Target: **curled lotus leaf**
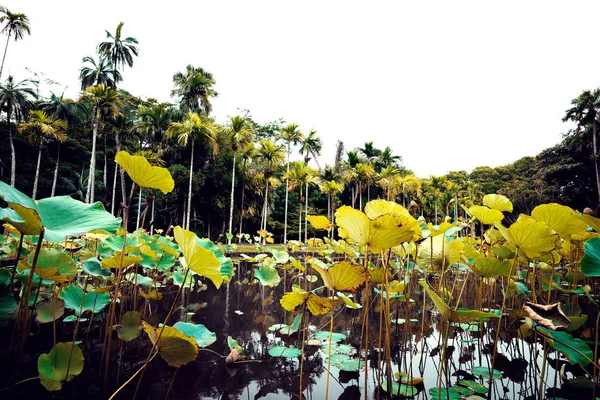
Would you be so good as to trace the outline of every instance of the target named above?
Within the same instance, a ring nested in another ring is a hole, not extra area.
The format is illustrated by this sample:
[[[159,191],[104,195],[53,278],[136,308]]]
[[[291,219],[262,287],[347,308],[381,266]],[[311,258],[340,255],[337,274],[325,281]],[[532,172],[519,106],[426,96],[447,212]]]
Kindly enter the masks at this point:
[[[485,225],[492,225],[498,223],[503,220],[504,216],[502,212],[498,210],[492,209],[488,207],[484,206],[475,205],[468,209],[468,213],[475,218]]]
[[[157,189],[166,194],[170,192],[174,189],[174,182],[168,169],[161,167],[151,165],[145,157],[141,156],[133,156],[123,150],[115,155],[115,161],[126,171],[129,176],[138,186],[153,189]]]
[[[361,289],[364,284],[369,280],[369,274],[367,269],[360,265],[354,264],[347,261],[343,261],[333,265],[327,269],[325,269],[320,266],[316,262],[312,263],[312,268],[316,270],[322,278],[327,288],[333,291],[352,292],[356,292]]]
[[[497,210],[503,212],[513,212],[513,205],[511,201],[505,196],[497,194],[488,194],[483,197],[483,205],[488,207],[491,209]]]
[[[307,215],[307,219],[315,230],[324,230],[328,231],[331,229],[332,225],[330,221],[324,216],[317,216]]]
[[[164,326],[156,330],[151,325],[144,321],[142,321],[143,328],[152,342],[157,348],[159,353],[169,366],[178,367],[182,366],[196,359],[198,352],[198,346],[195,339],[170,326]]]
[[[530,318],[538,324],[552,330],[564,330],[568,328],[571,322],[561,309],[560,303],[544,305],[528,302],[523,305],[523,309],[528,317]]]

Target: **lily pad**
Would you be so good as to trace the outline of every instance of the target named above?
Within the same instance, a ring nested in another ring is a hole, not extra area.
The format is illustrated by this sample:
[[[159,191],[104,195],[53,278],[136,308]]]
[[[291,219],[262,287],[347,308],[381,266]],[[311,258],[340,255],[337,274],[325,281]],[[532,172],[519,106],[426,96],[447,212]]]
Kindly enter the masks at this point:
[[[396,382],[392,382],[391,392],[388,387],[387,380],[381,383],[381,388],[385,391],[394,395],[399,395],[407,397],[413,397],[418,393],[418,389],[413,386],[403,384]]]
[[[471,372],[474,376],[479,377],[486,379],[489,379],[490,375],[490,368],[483,366],[478,366],[473,368]],[[501,377],[502,373],[502,372],[494,369],[493,371],[492,369],[492,379],[497,379]]]
[[[271,348],[268,352],[271,356],[275,357],[294,358],[300,356],[302,353],[300,349],[294,348],[290,348],[282,346],[278,346]]]
[[[137,311],[127,311],[123,316],[121,320],[121,326],[118,330],[118,334],[119,338],[125,341],[130,341],[136,338],[140,335],[142,328],[141,314]]]
[[[329,341],[329,337],[330,333],[329,331],[318,331],[314,336],[315,339],[318,339],[324,341]],[[334,333],[336,332],[332,333],[331,342],[338,342],[342,341],[346,339],[345,335],[341,333]]]
[[[210,345],[216,341],[216,334],[207,329],[204,325],[184,322],[177,322],[173,327],[177,329],[181,332],[188,336],[193,337],[196,341],[199,347],[203,348]]]
[[[110,295],[107,293],[90,292],[84,294],[83,290],[75,286],[67,286],[58,297],[64,300],[65,308],[74,310],[77,316],[86,311],[93,311],[95,314],[99,312],[110,303]]]
[[[277,270],[273,267],[265,265],[261,265],[258,269],[254,269],[255,277],[260,281],[261,285],[266,286],[275,287],[280,283],[281,279]]]
[[[60,390],[62,386],[62,381],[69,381],[83,371],[84,361],[84,357],[80,348],[72,342],[62,342],[56,344],[52,349],[49,354],[41,354],[38,359],[38,371],[42,385],[49,391]]]
[[[440,388],[439,390],[436,388],[431,388],[428,393],[432,396],[432,400],[461,400],[462,398],[460,392],[454,388],[446,389],[448,388]]]

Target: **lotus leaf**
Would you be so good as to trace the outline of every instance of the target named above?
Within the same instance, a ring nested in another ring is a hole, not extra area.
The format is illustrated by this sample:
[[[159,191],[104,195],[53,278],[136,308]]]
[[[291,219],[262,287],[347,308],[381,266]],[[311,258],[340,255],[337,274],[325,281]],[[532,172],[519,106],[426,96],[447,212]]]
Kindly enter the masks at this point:
[[[592,351],[587,344],[586,344],[579,339],[574,338],[573,336],[566,332],[556,331],[537,326],[536,330],[541,331],[544,336],[548,338],[547,342],[556,350],[562,353],[568,359],[571,364],[576,364],[584,367],[588,365],[594,356]]]
[[[13,313],[17,310],[17,304],[12,294],[6,289],[2,289],[0,292],[0,326],[6,326]]]
[[[498,210],[487,208],[489,207],[476,205],[468,208],[468,213],[475,218],[485,225],[493,225],[503,220],[504,216],[502,212]]]
[[[196,239],[196,244],[212,252],[221,264],[220,272],[223,277],[230,278],[233,276],[233,263],[231,258],[225,257],[223,251],[210,240],[208,239]]]
[[[188,336],[192,337],[196,340],[198,347],[204,348],[210,345],[216,341],[216,334],[207,329],[204,325],[184,322],[177,322],[173,327],[177,329],[184,334]]]
[[[463,242],[456,240],[449,242],[443,234],[425,239],[419,246],[418,262],[421,267],[430,271],[441,271],[442,269],[446,269],[460,260],[462,250],[465,246]]]
[[[391,382],[391,390],[389,390],[387,381],[381,382],[381,388],[385,391],[394,395],[400,395],[406,397],[413,397],[418,393],[418,389],[413,386],[408,385],[395,382]]]
[[[181,332],[176,328],[169,326],[164,326],[156,330],[146,322],[142,320],[143,329],[148,335],[152,343],[154,344],[162,358],[166,361],[169,366],[176,367],[180,367],[196,359],[198,352],[198,346],[195,339]]]
[[[96,257],[92,257],[83,262],[83,271],[88,274],[94,277],[100,278],[106,280],[112,277],[113,273],[108,269],[103,269],[101,263]]]
[[[294,319],[291,324],[292,325],[281,328],[279,332],[281,334],[290,335],[298,331],[298,330],[300,326],[301,318],[302,318],[301,314],[299,314],[294,317]]]
[[[223,277],[220,272],[221,268],[221,263],[217,258],[213,252],[202,247],[197,244],[197,236],[192,232],[185,230],[178,226],[174,227],[174,236],[182,252],[190,270],[211,280],[218,289],[223,282]]]
[[[509,276],[511,272],[511,263],[507,261],[500,261],[494,258],[481,256],[474,259],[474,265],[470,267],[475,273],[483,277]]]
[[[121,321],[121,326],[118,330],[118,336],[120,339],[128,342],[136,338],[140,335],[142,329],[142,325],[141,314],[137,311],[128,311],[122,316]]]
[[[525,218],[517,221],[508,228],[506,228],[498,224],[496,226],[502,234],[504,238],[518,249],[522,250],[530,258],[535,258],[541,256],[543,252],[548,252],[554,249],[558,237],[554,231],[545,223],[531,218]]]
[[[36,307],[36,321],[39,323],[48,323],[53,321],[61,317],[64,313],[64,302],[58,299],[55,304],[51,301],[48,301],[41,304]]]
[[[545,305],[528,302],[523,305],[523,309],[528,317],[540,325],[552,330],[563,329],[568,328],[571,322],[561,309],[560,303]]]
[[[305,302],[310,312],[314,315],[328,314],[332,307],[331,302],[312,293],[304,291],[295,285],[292,292],[288,292],[280,299],[280,303],[283,308],[288,311],[292,311]]]
[[[110,303],[110,297],[108,293],[84,293],[83,290],[75,286],[69,286],[65,288],[59,296],[64,302],[66,308],[74,310],[77,316],[86,311],[90,311],[97,313]]]
[[[163,167],[151,166],[147,159],[142,156],[133,156],[123,150],[115,155],[115,161],[126,171],[129,176],[138,186],[146,188],[157,189],[166,194],[170,192],[174,189],[174,182],[168,169]]]
[[[315,332],[314,338],[323,341],[329,341],[330,333],[329,331],[320,331],[316,333]],[[331,342],[338,342],[342,341],[346,339],[346,335],[339,333],[333,332],[331,336]]]
[[[427,293],[442,316],[451,322],[462,322],[487,318],[499,318],[499,314],[485,312],[481,311],[464,309],[456,310],[451,309],[445,301],[431,289],[425,281],[419,281],[419,283]]]
[[[307,219],[315,230],[324,230],[328,231],[331,229],[332,225],[328,218],[324,216],[317,216],[307,215],[306,217]]]
[[[62,381],[69,381],[83,371],[84,361],[84,357],[80,348],[72,342],[62,342],[56,344],[51,350],[49,354],[41,354],[38,358],[38,371],[42,385],[49,391],[60,390],[62,386]]]
[[[348,308],[357,309],[362,308],[362,305],[355,302],[349,297],[343,293],[338,291],[336,294],[344,303]]]
[[[279,284],[281,279],[278,272],[274,267],[264,264],[257,269],[254,269],[255,276],[260,282],[264,286],[276,287]]]
[[[502,373],[501,371],[495,370],[490,370],[492,369],[484,366],[478,366],[473,368],[471,372],[474,376],[483,378],[484,379],[489,379],[491,373],[492,379],[497,379],[501,377]]]
[[[272,356],[275,357],[294,358],[299,356],[303,353],[300,349],[294,348],[290,348],[281,346],[277,346],[272,348],[267,352]]]
[[[506,197],[502,195],[496,194],[488,194],[483,197],[483,205],[488,207],[491,209],[497,210],[503,212],[513,212],[513,205],[511,201]]]
[[[580,262],[581,271],[584,275],[592,277],[600,277],[600,237],[588,240],[584,244],[584,255]]]
[[[562,237],[568,240],[575,234],[581,234],[585,233],[587,226],[585,222],[579,218],[578,214],[574,210],[569,207],[553,203],[540,205],[534,208],[531,215],[535,220],[544,222],[552,229],[558,233]]]
[[[317,271],[322,278],[326,287],[332,291],[356,292],[369,280],[369,273],[365,268],[359,265],[351,263],[347,261],[343,261],[333,265],[327,269],[323,268],[316,263],[312,263],[312,267]]]
[[[433,400],[462,400],[461,392],[454,387],[448,389],[446,388],[440,388],[439,390],[436,388],[431,388],[428,393],[431,395]]]

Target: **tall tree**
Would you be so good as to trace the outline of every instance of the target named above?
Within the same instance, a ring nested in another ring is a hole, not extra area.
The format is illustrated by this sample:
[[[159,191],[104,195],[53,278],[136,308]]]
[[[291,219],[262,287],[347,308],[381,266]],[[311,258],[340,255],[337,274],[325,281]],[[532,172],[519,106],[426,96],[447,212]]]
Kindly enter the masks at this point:
[[[106,32],[107,41],[100,43],[97,50],[99,54],[106,54],[116,69],[124,69],[125,65],[129,66],[131,68],[133,65],[133,56],[138,56],[139,52],[137,45],[138,41],[133,37],[122,37],[122,28],[125,23],[121,22],[117,26],[116,31],[114,35],[107,31]]]
[[[242,190],[241,199],[240,225],[239,232],[239,243],[241,243],[243,230],[243,221],[245,210],[245,184],[247,171],[246,169],[248,161],[252,160],[257,154],[257,151],[253,143],[247,143],[244,147],[238,150],[240,156],[243,161],[242,168],[242,177],[241,186]]]
[[[187,64],[185,72],[178,72],[173,75],[173,82],[175,87],[172,91],[171,95],[179,98],[181,108],[186,111],[200,112],[209,115],[212,110],[211,98],[219,95],[213,87],[216,83],[211,73],[200,67],[195,67]]]
[[[225,132],[233,150],[233,156],[231,184],[230,204],[229,227],[229,232],[230,236],[228,239],[228,244],[231,244],[231,235],[233,235],[233,223],[234,201],[235,173],[237,153],[239,149],[245,147],[247,143],[252,143],[254,136],[254,130],[252,125],[243,116],[235,116],[230,118],[229,122],[226,128]]]
[[[119,93],[111,87],[107,87],[102,84],[97,84],[99,85],[87,87],[80,97],[80,101],[89,102],[92,106],[92,148],[89,171],[88,186],[86,196],[86,202],[93,203],[95,196],[95,178],[96,156],[96,146],[99,124],[102,116],[114,117],[117,113],[117,108],[121,103],[121,99]]]
[[[4,6],[0,6],[0,24],[5,24],[0,32],[7,35],[7,38],[2,63],[0,66],[0,77],[1,79],[9,42],[11,37],[16,41],[24,39],[25,34],[31,35],[31,29],[28,17],[22,13],[13,13]]]
[[[287,147],[286,166],[286,173],[289,172],[290,158],[291,145],[297,145],[302,139],[304,135],[299,129],[299,124],[291,123],[282,128],[279,132],[279,139],[284,141]],[[288,188],[289,186],[289,182],[286,178],[286,185],[284,213],[284,231],[283,244],[287,243],[287,230],[288,204],[289,192]]]
[[[122,79],[120,72],[116,69],[108,56],[104,54],[100,54],[97,62],[95,59],[89,56],[83,57],[82,61],[84,64],[81,68],[79,78],[81,82],[81,90],[85,90],[87,87],[94,86],[101,84],[107,87],[116,88],[117,85]]]
[[[28,140],[38,148],[38,156],[33,188],[32,198],[36,199],[38,186],[42,151],[44,143],[49,140],[55,140],[61,143],[66,140],[67,121],[48,115],[44,110],[31,110],[29,121],[19,124],[18,129],[20,133],[28,135]],[[55,182],[56,179],[58,163],[55,170]]]
[[[322,170],[318,160],[318,156],[320,156],[323,144],[321,138],[317,136],[317,130],[311,129],[308,135],[301,139],[300,155],[304,155],[304,159],[306,166],[312,157],[317,165],[317,166],[320,171]]]
[[[263,139],[259,141],[259,145],[257,151],[257,157],[262,163],[265,182],[265,190],[261,221],[261,229],[266,229],[267,225],[268,209],[269,180],[273,174],[274,170],[285,160],[283,146],[280,146],[267,139]]]
[[[25,112],[31,105],[31,100],[37,97],[35,90],[29,85],[32,84],[32,80],[25,80],[15,83],[13,76],[9,76],[4,84],[0,84],[0,105],[7,115],[7,127],[11,152],[11,186],[15,187],[16,167],[16,156],[12,134],[11,123],[11,117],[15,115],[17,122]]]
[[[191,150],[188,197],[187,212],[184,224],[184,229],[189,229],[191,211],[192,189],[193,169],[195,146],[195,141],[198,139],[204,140],[211,148],[214,155],[219,149],[215,140],[217,129],[207,117],[201,116],[192,111],[188,111],[186,118],[181,122],[174,122],[170,124],[166,132],[169,137],[177,137],[179,144],[186,147],[191,142]]]
[[[566,111],[563,121],[573,121],[577,123],[577,132],[580,132],[582,126],[587,125],[591,125],[592,129],[592,138],[593,158],[596,182],[597,198],[600,202],[600,173],[597,146],[597,118],[600,107],[600,88],[593,91],[585,90],[579,96],[571,101],[572,107]]]
[[[298,231],[299,235],[298,240],[301,241],[303,229],[302,221],[305,220],[305,227],[306,225],[306,218],[308,201],[308,186],[320,183],[320,179],[314,173],[311,168],[310,168],[300,161],[295,161],[290,164],[289,170],[285,173],[284,177],[289,186],[285,190],[292,190],[297,187],[299,188],[299,202]],[[305,200],[306,206],[306,211],[304,217],[302,209],[303,207],[302,201]],[[303,199],[303,189],[305,193],[305,199]]]

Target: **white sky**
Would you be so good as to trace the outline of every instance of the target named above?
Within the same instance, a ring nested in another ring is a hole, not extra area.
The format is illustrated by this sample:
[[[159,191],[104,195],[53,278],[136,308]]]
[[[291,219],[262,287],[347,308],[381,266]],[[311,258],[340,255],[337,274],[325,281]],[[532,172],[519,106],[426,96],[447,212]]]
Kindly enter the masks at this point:
[[[590,1],[306,1],[115,1],[91,2],[87,1],[5,0],[0,4],[29,16],[33,35],[9,44],[3,81],[10,72],[19,80],[30,77],[25,66],[69,87],[66,93],[75,98],[79,90],[78,73],[83,55],[94,55],[96,44],[105,39],[105,29],[113,32],[120,21],[124,21],[123,35],[139,39],[140,54],[120,86],[134,94],[171,102],[172,75],[190,63],[213,72],[220,95],[214,102],[214,114],[220,123],[239,108],[248,108],[259,123],[283,117],[287,122],[298,122],[304,132],[316,128],[325,142],[321,163],[333,164],[336,140],[343,140],[347,150],[372,140],[379,149],[389,145],[419,177],[484,165],[501,166],[556,144],[571,125],[560,122],[569,104],[582,90],[599,87],[598,26],[600,2]],[[59,95],[63,87],[56,86],[51,89]]]

